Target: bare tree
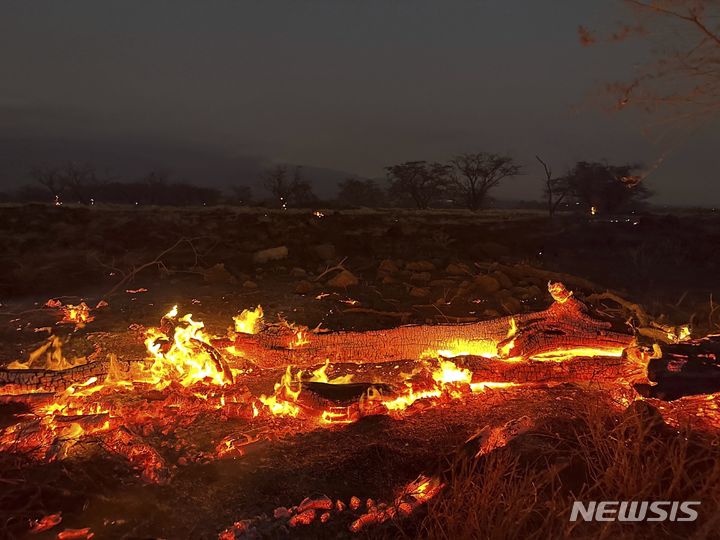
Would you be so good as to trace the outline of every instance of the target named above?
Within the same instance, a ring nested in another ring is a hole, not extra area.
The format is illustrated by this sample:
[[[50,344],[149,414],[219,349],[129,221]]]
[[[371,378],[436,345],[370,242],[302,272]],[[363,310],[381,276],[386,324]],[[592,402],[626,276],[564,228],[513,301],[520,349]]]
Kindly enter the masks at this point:
[[[478,210],[487,197],[488,192],[499,184],[503,179],[517,175],[521,172],[521,167],[514,163],[513,157],[481,152],[460,154],[450,161],[454,169],[456,185],[460,193],[465,199],[468,208],[474,211]]]
[[[265,171],[262,176],[262,183],[266,190],[270,191],[274,203],[283,208],[287,208],[291,193],[291,184],[288,180],[287,166],[282,165],[278,165]]]
[[[546,178],[545,179],[545,193],[549,215],[551,217],[554,215],[559,206],[563,201],[568,193],[567,188],[567,184],[562,177],[553,177],[552,172],[552,168],[537,155],[535,157],[543,167]]]
[[[716,0],[623,0],[631,9],[632,21],[626,21],[618,30],[608,37],[601,39],[584,27],[578,28],[582,45],[589,45],[602,41],[620,41],[632,36],[641,36],[655,45],[655,57],[653,61],[640,67],[638,75],[627,81],[608,85],[617,98],[616,109],[622,109],[634,105],[649,109],[670,107],[673,111],[672,120],[707,118],[720,112],[720,15],[720,2]]]
[[[64,188],[63,179],[58,167],[42,167],[31,170],[31,175],[35,181],[48,190],[54,203],[60,204]]]
[[[309,206],[318,200],[313,192],[311,184],[302,177],[302,168],[299,166],[295,168],[292,180],[289,180],[287,167],[284,165],[279,165],[265,171],[262,178],[264,187],[271,193],[274,201],[277,205],[284,209],[291,207],[302,207]]]
[[[425,161],[412,161],[388,167],[386,169],[390,183],[390,195],[400,198],[408,196],[413,200],[418,209],[426,209],[447,190],[449,183],[449,166],[435,162],[429,163]]]
[[[313,191],[312,186],[309,181],[305,180],[302,174],[302,167],[297,166],[294,172],[292,181],[290,185],[290,197],[289,204],[294,207],[307,207],[317,203],[317,197]]]
[[[159,204],[168,188],[168,182],[170,175],[169,171],[161,170],[152,170],[140,180],[144,188],[144,202],[151,205]]]
[[[97,188],[99,181],[94,167],[89,164],[77,164],[69,161],[60,171],[62,182],[69,195],[82,204],[87,205],[92,202],[92,190]]]

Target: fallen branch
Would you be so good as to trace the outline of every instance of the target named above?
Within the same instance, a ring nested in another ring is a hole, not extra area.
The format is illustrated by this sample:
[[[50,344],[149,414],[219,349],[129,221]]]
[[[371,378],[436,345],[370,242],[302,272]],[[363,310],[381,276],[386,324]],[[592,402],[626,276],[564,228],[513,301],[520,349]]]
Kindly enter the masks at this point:
[[[333,332],[307,335],[308,342],[301,345],[295,343],[295,331],[281,328],[268,328],[256,335],[240,334],[231,344],[260,367],[271,368],[292,365],[307,367],[320,364],[328,359],[333,362],[376,363],[418,359],[427,354],[434,355],[439,351],[457,349],[463,352],[505,357],[516,356],[526,358],[553,351],[591,348],[601,352],[616,353],[633,343],[634,337],[625,327],[614,328],[612,323],[592,317],[585,305],[573,297],[556,302],[544,311],[464,324],[450,324],[403,326],[391,329],[360,332]]]
[[[169,272],[162,259],[182,244],[188,244],[192,250],[195,256],[195,261],[194,266],[197,266],[199,256],[193,242],[199,238],[191,239],[183,237],[174,244],[156,256],[153,260],[134,268],[129,272],[124,274],[123,278],[102,297],[107,298],[113,296],[120,289],[133,280],[135,276],[147,268],[156,267],[161,270]]]
[[[333,266],[328,267],[320,274],[313,279],[317,282],[330,273],[337,271],[346,271],[348,270],[343,266],[348,257],[344,257],[339,263]]]

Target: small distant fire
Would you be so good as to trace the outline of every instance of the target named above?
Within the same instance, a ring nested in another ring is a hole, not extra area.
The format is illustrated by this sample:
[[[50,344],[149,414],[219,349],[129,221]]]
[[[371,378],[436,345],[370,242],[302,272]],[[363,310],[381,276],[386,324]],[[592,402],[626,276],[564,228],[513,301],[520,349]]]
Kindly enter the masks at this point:
[[[90,309],[84,301],[77,305],[65,304],[58,300],[50,299],[45,305],[46,307],[61,310],[63,317],[59,322],[59,324],[73,324],[80,328],[86,324],[94,320],[94,318],[91,314]]]

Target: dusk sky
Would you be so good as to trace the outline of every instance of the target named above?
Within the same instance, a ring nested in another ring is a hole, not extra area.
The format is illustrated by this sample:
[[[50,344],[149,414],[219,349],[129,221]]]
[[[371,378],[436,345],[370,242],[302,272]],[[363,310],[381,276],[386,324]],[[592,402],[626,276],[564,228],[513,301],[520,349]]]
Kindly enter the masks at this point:
[[[720,205],[717,121],[681,138],[680,143],[655,143],[643,132],[653,117],[606,112],[600,102],[604,83],[625,78],[636,64],[648,59],[643,42],[580,47],[577,25],[608,29],[627,12],[620,1],[574,0],[457,1],[443,0],[213,0],[125,0],[121,2],[22,0],[4,0],[0,9],[0,59],[3,75],[0,91],[0,168],[18,168],[15,148],[23,147],[30,156],[37,141],[70,141],[82,153],[83,140],[103,145],[169,146],[256,163],[275,161],[333,169],[368,177],[382,176],[384,166],[408,160],[444,160],[461,151],[491,151],[511,154],[527,167],[525,176],[507,182],[495,195],[506,198],[539,198],[542,173],[533,156],[540,153],[559,173],[580,159],[655,163],[662,155],[667,157],[647,180],[657,203]],[[217,185],[218,179],[193,171],[192,181]],[[0,175],[8,185],[21,181],[19,176]],[[239,180],[252,185],[254,177]]]

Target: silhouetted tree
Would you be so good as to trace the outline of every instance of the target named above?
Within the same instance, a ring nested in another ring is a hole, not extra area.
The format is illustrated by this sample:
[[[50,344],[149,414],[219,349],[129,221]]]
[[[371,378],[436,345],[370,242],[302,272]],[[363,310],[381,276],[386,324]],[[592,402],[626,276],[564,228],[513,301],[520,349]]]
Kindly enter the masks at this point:
[[[302,178],[302,170],[299,166],[294,169],[292,181],[288,177],[288,171],[286,165],[279,165],[265,171],[262,176],[262,182],[264,187],[271,193],[274,204],[282,208],[295,207],[305,207],[311,205],[318,200],[312,190],[311,184]]]
[[[615,166],[604,163],[590,162],[578,162],[574,167],[562,180],[563,188],[585,211],[589,212],[594,208],[596,213],[607,214],[630,210],[641,205],[643,201],[649,197],[651,193],[636,175],[631,174],[634,170],[638,169],[638,165],[629,165]]]
[[[447,193],[450,181],[450,166],[435,162],[429,163],[425,161],[412,161],[392,166],[386,168],[390,185],[389,194],[400,199],[409,196],[419,209],[426,209],[434,202],[441,198],[442,194]]]
[[[62,184],[67,196],[80,203],[86,205],[90,204],[93,197],[92,193],[97,187],[100,182],[96,174],[95,168],[91,165],[87,163],[83,164],[79,164],[72,162],[68,162],[59,172]]]
[[[160,170],[152,170],[141,180],[142,188],[142,199],[144,203],[152,205],[161,204],[161,201],[167,196],[168,182],[170,174],[168,171]]]
[[[540,162],[543,167],[545,175],[544,185],[544,192],[546,200],[548,212],[550,217],[554,215],[557,209],[566,197],[568,193],[568,189],[567,182],[561,177],[553,177],[552,172],[552,168],[538,156],[536,154],[536,159]]]
[[[519,174],[521,170],[520,166],[514,163],[512,157],[495,154],[481,152],[460,154],[450,161],[454,171],[455,186],[460,196],[465,199],[467,207],[474,211],[478,210],[487,197],[488,192],[499,184],[502,180]]]
[[[307,207],[317,203],[317,198],[313,191],[310,183],[302,177],[302,170],[299,166],[295,168],[292,183],[291,181],[290,188],[289,205],[295,207]]]
[[[291,183],[288,179],[287,167],[283,165],[278,165],[265,171],[262,175],[262,183],[266,190],[270,192],[274,204],[284,208],[288,206],[291,193]]]
[[[342,205],[347,206],[378,207],[382,205],[384,201],[384,194],[382,190],[374,180],[364,180],[349,178],[339,184],[338,202]]]
[[[59,202],[63,193],[64,185],[60,169],[56,167],[40,167],[32,170],[30,174],[33,179],[47,190],[49,193],[53,202]]]

